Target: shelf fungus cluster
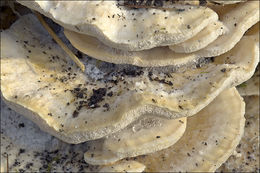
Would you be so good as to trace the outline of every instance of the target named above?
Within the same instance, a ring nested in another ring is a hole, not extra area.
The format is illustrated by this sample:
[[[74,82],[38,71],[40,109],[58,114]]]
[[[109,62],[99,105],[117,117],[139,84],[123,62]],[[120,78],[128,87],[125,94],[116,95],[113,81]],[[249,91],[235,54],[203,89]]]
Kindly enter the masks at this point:
[[[246,111],[243,96],[259,95],[259,71],[256,71],[259,60],[259,1],[208,1],[204,0],[194,1],[162,1],[158,0],[124,1],[18,1],[17,2],[35,11],[22,16],[8,29],[1,32],[1,89],[2,99],[8,107],[32,121],[42,130],[38,132],[43,142],[32,142],[43,147],[45,153],[60,145],[55,153],[68,152],[81,157],[75,169],[72,164],[70,171],[133,172],[209,172],[214,172],[233,154],[240,141],[248,142],[242,139],[246,120],[244,116]],[[49,163],[57,162],[54,156],[45,167],[40,167],[41,160],[35,158],[35,163],[30,163],[28,171],[38,170],[43,171],[68,171],[60,161],[60,168],[49,167]],[[14,134],[18,137],[10,137],[10,131],[1,130],[8,140],[0,147],[9,152],[6,146],[9,140],[23,138],[20,133]],[[8,169],[15,170],[17,166],[18,153],[13,152]],[[41,14],[49,18],[44,28],[38,19]],[[45,29],[48,24],[57,27],[53,30],[55,37]],[[71,61],[71,55],[80,59]],[[1,154],[1,171],[4,160]],[[78,64],[84,64],[84,68],[79,68]],[[52,147],[45,148],[45,143]],[[245,132],[248,136],[254,133]],[[54,139],[58,145],[54,147]],[[260,169],[258,164],[254,169]],[[30,153],[26,155],[30,158]],[[61,40],[57,41],[58,36]]]

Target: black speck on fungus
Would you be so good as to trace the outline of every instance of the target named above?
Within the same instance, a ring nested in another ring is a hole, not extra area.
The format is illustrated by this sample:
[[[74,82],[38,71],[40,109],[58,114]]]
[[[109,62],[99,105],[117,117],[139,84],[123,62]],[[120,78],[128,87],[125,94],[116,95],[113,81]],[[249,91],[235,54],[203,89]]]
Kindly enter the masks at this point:
[[[222,70],[221,68],[221,72],[224,72],[222,73],[226,72],[226,70],[224,67]]]
[[[73,119],[74,118],[78,117],[79,112],[76,110],[75,110],[72,115]]]
[[[18,127],[21,128],[25,127],[24,123],[20,123],[19,122]]]
[[[88,106],[92,108],[96,108],[98,106],[97,104],[105,99],[103,98],[106,94],[107,90],[106,88],[100,88],[96,90],[94,89],[93,88],[93,92],[92,96],[87,100],[89,101]]]

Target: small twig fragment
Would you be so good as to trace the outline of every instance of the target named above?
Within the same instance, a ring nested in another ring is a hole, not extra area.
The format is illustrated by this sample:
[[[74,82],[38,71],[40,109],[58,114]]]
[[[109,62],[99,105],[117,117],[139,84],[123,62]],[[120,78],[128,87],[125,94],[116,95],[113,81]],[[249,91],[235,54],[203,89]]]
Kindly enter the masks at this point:
[[[83,72],[85,71],[85,67],[84,65],[73,52],[69,49],[55,33],[45,21],[40,13],[39,13],[35,11],[33,11],[34,13],[37,17],[40,22],[52,37],[60,46],[70,57],[80,68]]]

